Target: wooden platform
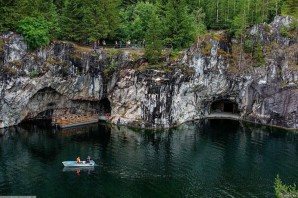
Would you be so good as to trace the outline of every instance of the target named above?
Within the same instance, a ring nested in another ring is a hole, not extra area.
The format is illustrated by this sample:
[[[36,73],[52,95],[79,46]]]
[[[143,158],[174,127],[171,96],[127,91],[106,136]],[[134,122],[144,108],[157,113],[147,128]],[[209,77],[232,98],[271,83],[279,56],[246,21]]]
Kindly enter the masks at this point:
[[[92,115],[90,114],[82,115],[70,114],[66,114],[68,115],[58,116],[59,117],[53,116],[52,119],[52,124],[53,126],[57,126],[61,128],[75,127],[78,126],[90,124],[99,122],[98,121],[98,115],[96,114]]]

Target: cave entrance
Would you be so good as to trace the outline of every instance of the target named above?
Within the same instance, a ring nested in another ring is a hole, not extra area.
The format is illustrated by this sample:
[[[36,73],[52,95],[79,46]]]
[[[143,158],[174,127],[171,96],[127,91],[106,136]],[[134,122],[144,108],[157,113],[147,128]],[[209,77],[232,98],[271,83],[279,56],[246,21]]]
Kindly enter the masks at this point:
[[[238,104],[229,100],[219,100],[215,101],[211,104],[210,113],[228,113],[239,114]]]
[[[108,98],[104,98],[100,100],[99,103],[99,113],[102,114],[110,114],[111,112],[111,104]]]

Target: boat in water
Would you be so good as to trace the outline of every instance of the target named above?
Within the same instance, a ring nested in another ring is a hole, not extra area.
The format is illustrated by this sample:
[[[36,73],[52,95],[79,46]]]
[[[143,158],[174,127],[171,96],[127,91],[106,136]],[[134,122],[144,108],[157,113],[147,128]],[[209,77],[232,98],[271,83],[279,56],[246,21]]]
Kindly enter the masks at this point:
[[[62,162],[65,167],[94,167],[95,163],[93,160],[90,160],[90,161],[86,163],[86,161],[82,161],[79,163],[78,163],[75,161],[64,161]]]

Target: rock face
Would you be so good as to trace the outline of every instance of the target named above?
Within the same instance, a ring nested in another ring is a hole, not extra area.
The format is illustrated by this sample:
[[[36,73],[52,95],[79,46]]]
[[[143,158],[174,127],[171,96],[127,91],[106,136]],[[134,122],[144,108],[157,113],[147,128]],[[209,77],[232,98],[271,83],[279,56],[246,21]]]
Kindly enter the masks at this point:
[[[163,65],[149,68],[148,64],[145,59],[136,56],[132,50],[101,50],[84,52],[74,44],[63,42],[55,42],[43,49],[29,53],[26,46],[21,37],[12,33],[1,36],[5,43],[0,53],[1,69],[0,94],[1,98],[0,109],[0,128],[17,124],[23,120],[60,114],[68,112],[81,113],[92,110],[98,109],[103,112],[107,109],[111,109],[111,122],[118,124],[157,128],[162,127],[170,127],[190,120],[203,118],[213,112],[223,112],[239,114],[242,119],[264,124],[276,125],[288,128],[298,128],[298,51],[297,34],[289,28],[292,19],[288,17],[276,17],[272,24],[263,24],[253,27],[246,32],[246,42],[242,44],[239,40],[227,38],[222,32],[200,38],[198,43],[181,54],[179,58]],[[281,33],[284,28],[290,29],[288,36]],[[165,57],[171,59],[176,57]]]

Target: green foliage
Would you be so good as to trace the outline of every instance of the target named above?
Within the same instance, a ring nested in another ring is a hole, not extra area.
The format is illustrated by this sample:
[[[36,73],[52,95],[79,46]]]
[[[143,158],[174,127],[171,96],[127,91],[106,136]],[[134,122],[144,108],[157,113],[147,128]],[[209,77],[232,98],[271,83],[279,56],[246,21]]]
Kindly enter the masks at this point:
[[[184,1],[185,0],[171,0],[173,1],[168,1],[168,2],[165,7],[165,26],[166,42],[168,43],[172,43],[174,47],[174,48],[178,48],[189,47],[190,44],[194,41],[195,33],[196,33],[194,19],[193,15],[189,14],[188,11],[189,11],[187,6]]]
[[[285,0],[282,6],[282,14],[284,15],[288,15],[296,17],[298,17],[298,0]]]
[[[10,30],[15,30],[20,17],[20,15],[17,10],[18,10],[18,1],[14,0],[9,1],[5,0],[0,0],[0,32],[2,32]]]
[[[103,13],[104,19],[107,23],[107,25],[108,29],[106,30],[107,36],[107,37],[112,38],[116,35],[116,31],[118,28],[120,24],[119,8],[120,4],[120,0],[100,0],[99,3],[100,4],[99,6],[103,8]],[[95,5],[90,5],[93,6]]]
[[[61,21],[62,27],[62,38],[74,41],[79,41],[83,39],[83,29],[84,25],[83,21],[84,13],[83,15],[84,10],[82,9],[84,4],[81,0],[66,0],[65,5],[62,11]]]
[[[206,33],[207,28],[218,29],[227,29],[238,38],[243,38],[244,31],[247,27],[265,22],[269,22],[277,15],[284,14],[298,17],[298,0],[253,0],[159,0],[151,0],[147,1],[141,0],[0,0],[0,32],[19,29],[19,22],[27,18],[44,19],[48,24],[48,29],[49,39],[64,39],[84,43],[105,39],[112,42],[121,40],[123,42],[129,40],[133,40],[141,41],[146,37],[152,13],[157,15],[162,25],[160,39],[173,44],[173,47],[177,49],[188,47],[194,40],[197,35]],[[267,24],[263,29],[269,32],[270,28]],[[295,30],[288,35],[291,37],[296,35]]]
[[[133,12],[134,17],[134,21],[132,23],[132,34],[136,40],[142,40],[145,38],[146,32],[146,31],[149,27],[149,22],[152,16],[156,9],[154,5],[148,2],[144,3],[145,2],[139,2],[141,3],[137,3],[134,9],[134,14]]]
[[[259,42],[256,47],[253,55],[253,59],[255,62],[257,67],[263,65],[265,62],[265,57],[262,50],[262,44]]]
[[[289,29],[290,37],[295,38],[297,38],[298,36],[298,18],[293,18],[292,23],[291,21]]]
[[[231,28],[230,29],[230,33],[234,34],[237,37],[235,38],[239,38],[241,37],[248,26],[247,26],[248,24],[246,22],[247,19],[245,15],[240,14],[236,16],[232,22]]]
[[[33,70],[29,73],[31,74],[29,75],[31,79],[37,77],[39,74],[39,72],[35,70]]]
[[[18,27],[19,32],[24,36],[24,38],[28,45],[31,50],[35,49],[39,47],[44,46],[48,44],[50,40],[49,37],[49,25],[45,19],[41,18],[35,18],[27,17],[19,22]]]
[[[283,26],[280,31],[281,31],[281,35],[284,37],[288,37],[289,35],[287,27]]]
[[[130,6],[129,6],[125,9],[121,9],[120,15],[122,20],[121,23],[119,30],[120,34],[121,34],[120,38],[121,40],[126,41],[130,39],[142,40],[145,38],[149,23],[152,13],[156,11],[156,6],[148,2],[139,2],[134,5]]]
[[[201,35],[207,33],[207,29],[204,23],[205,14],[202,9],[203,8],[199,8],[199,9],[193,11],[193,15],[195,23],[195,30],[197,35]]]
[[[297,30],[298,28],[298,19],[296,18],[294,18],[290,24],[290,30]]]
[[[99,1],[94,0],[90,0],[86,6],[86,4],[84,5],[86,8],[83,14],[83,27],[82,33],[78,31],[78,39],[83,39],[82,35],[88,35],[89,37],[89,41],[92,42],[96,41],[102,38],[106,38],[108,35],[109,30],[108,29],[109,24],[103,13],[103,11],[104,11],[102,6],[100,6]]]
[[[109,75],[116,70],[117,66],[116,62],[112,61],[106,68],[105,66],[104,73],[105,75]]]
[[[274,186],[275,190],[275,194],[277,198],[292,197],[298,197],[298,191],[295,184],[291,185],[287,185],[283,184],[280,178],[279,179],[279,175],[277,175],[276,179],[275,177],[275,182]]]
[[[146,40],[145,57],[148,59],[149,63],[157,63],[162,51],[163,45],[161,38],[161,34],[162,34],[161,30],[162,30],[160,21],[158,17],[154,12],[151,19],[149,22],[148,27],[148,31],[146,36]]]
[[[253,50],[253,42],[250,38],[246,38],[248,39],[245,39],[244,46],[244,51],[247,53],[251,53]]]

